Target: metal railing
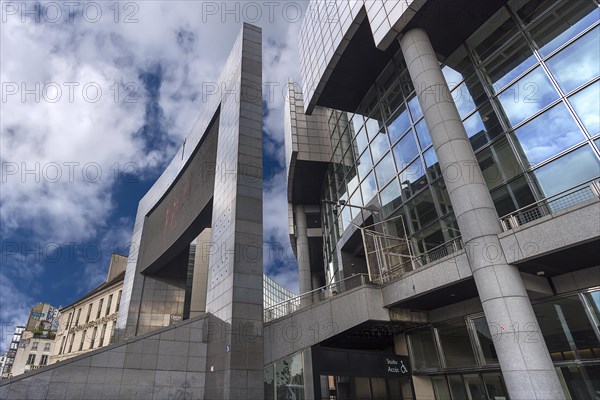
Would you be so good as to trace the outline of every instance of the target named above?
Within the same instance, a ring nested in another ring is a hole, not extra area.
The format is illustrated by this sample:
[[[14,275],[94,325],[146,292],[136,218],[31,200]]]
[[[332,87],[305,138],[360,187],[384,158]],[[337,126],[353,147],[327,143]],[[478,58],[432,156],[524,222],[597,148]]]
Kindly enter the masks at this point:
[[[426,265],[441,259],[464,248],[461,238],[458,237],[435,247],[426,252],[416,256],[411,260],[405,262],[391,268],[387,272],[376,277],[371,277],[373,282],[380,284],[383,284],[398,279],[407,273],[420,268]]]
[[[284,317],[294,312],[311,305],[340,294],[367,284],[371,282],[367,274],[357,274],[331,284],[310,291],[265,309],[264,312],[264,322],[268,322],[280,318]]]
[[[536,202],[512,212],[500,218],[501,225],[505,232],[519,226],[533,221],[588,200],[600,198],[600,183],[596,181],[591,181],[566,190],[555,195]]]

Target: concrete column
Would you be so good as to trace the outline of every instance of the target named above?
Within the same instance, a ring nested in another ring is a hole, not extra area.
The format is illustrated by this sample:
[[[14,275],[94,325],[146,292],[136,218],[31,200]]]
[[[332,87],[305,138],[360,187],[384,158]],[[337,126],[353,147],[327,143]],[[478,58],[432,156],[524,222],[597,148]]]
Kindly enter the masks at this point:
[[[400,39],[400,45],[418,96],[447,187],[462,236],[481,302],[492,333],[498,333],[494,342],[505,382],[511,399],[516,400],[550,399],[563,400],[565,396],[552,362],[518,270],[515,266],[508,265],[497,235],[502,231],[496,211],[454,102],[451,96],[430,41],[424,29],[416,28],[404,34]]]
[[[196,317],[206,312],[206,302],[208,275],[209,263],[209,258],[211,246],[211,229],[206,227],[196,239],[196,248],[193,279],[192,284],[192,289],[190,305],[190,318]]]
[[[307,223],[304,205],[299,204],[295,206],[296,243],[299,275],[299,289],[301,294],[312,290],[312,283],[310,265],[310,257],[307,230]]]

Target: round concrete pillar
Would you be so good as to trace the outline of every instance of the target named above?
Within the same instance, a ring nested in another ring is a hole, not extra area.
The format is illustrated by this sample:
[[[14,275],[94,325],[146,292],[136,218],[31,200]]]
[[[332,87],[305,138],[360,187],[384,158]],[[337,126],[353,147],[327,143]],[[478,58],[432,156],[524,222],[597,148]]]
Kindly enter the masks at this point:
[[[455,104],[448,89],[437,58],[425,30],[416,27],[400,37],[400,45],[424,115],[458,223],[484,312],[492,333],[498,333],[494,343],[506,385],[511,399],[516,400],[549,399],[563,400],[565,396],[534,313],[519,272],[515,266],[508,265],[497,235],[502,231],[495,208]]]

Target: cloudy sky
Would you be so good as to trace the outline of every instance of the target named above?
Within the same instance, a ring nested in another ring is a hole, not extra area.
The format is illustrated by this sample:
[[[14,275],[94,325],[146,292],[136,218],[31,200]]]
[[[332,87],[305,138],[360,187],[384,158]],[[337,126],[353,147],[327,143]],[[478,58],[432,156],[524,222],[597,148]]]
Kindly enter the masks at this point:
[[[257,2],[145,1],[132,2],[50,2],[32,3],[2,2],[0,78],[2,85],[0,158],[2,165],[0,222],[2,239],[0,267],[0,319],[2,334],[0,349],[4,350],[16,323],[25,322],[31,306],[40,301],[59,306],[69,304],[104,280],[111,252],[127,253],[138,201],[153,183],[188,133],[202,105],[203,84],[216,79],[244,20],[263,28],[263,79],[272,89],[269,97],[265,92],[264,147],[265,162],[271,172],[265,178],[265,241],[289,248],[287,233],[287,206],[284,174],[283,125],[284,90],[289,77],[299,80],[297,38],[306,2],[279,1]],[[295,266],[289,255],[269,256],[270,252],[265,255],[265,272],[289,288],[297,290]]]

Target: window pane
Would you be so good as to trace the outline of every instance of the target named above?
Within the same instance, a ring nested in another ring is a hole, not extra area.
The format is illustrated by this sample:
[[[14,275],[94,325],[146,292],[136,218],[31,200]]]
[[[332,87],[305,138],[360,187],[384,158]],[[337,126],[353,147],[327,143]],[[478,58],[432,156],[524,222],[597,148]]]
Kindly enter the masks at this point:
[[[531,121],[522,126],[514,132],[530,166],[533,166],[579,143],[585,139],[578,126],[562,102]]]
[[[554,300],[533,305],[534,310],[541,330],[553,360],[566,360],[596,358],[600,357],[600,344],[588,319],[578,296],[569,297],[554,299]]]
[[[369,204],[377,192],[375,182],[375,177],[372,171],[367,177],[361,184],[361,188],[363,199],[365,204]]]
[[[418,231],[424,226],[438,218],[433,201],[433,199],[430,191],[426,189],[411,201],[407,203],[411,223],[414,231]]]
[[[427,174],[430,180],[432,181],[438,178],[438,177],[442,176],[441,169],[438,162],[437,156],[433,147],[430,147],[423,155],[427,169]]]
[[[448,368],[457,367],[472,366],[476,365],[476,360],[473,352],[469,335],[464,321],[456,323],[444,323],[436,327],[438,332],[445,361]]]
[[[473,149],[476,150],[491,141],[504,132],[494,111],[488,101],[486,104],[463,122],[464,127],[471,142]]]
[[[478,374],[466,374],[463,376],[471,399],[486,399],[485,389],[482,384],[482,382]]]
[[[371,149],[374,163],[377,163],[381,158],[389,149],[389,144],[388,140],[387,135],[383,134],[378,134],[371,144]]]
[[[418,155],[419,151],[412,131],[409,131],[407,135],[402,138],[394,148],[393,150],[398,170],[402,170]]]
[[[381,191],[380,195],[382,207],[382,211],[385,215],[389,215],[396,208],[401,204],[400,187],[396,178],[388,186]]]
[[[473,63],[468,55],[464,46],[461,46],[444,61],[445,65],[442,71],[449,88],[451,90],[459,84],[465,77],[475,75],[475,69]]]
[[[518,32],[518,28],[509,15],[506,9],[502,8],[495,14],[484,24],[467,40],[467,44],[478,54],[481,61],[483,61]]]
[[[531,34],[538,46],[541,55],[546,56],[589,26],[600,19],[600,12],[597,7],[592,1],[586,0],[565,0],[545,16],[530,29]]]
[[[381,161],[375,168],[377,179],[378,185],[381,189],[388,183],[390,179],[396,175],[396,170],[394,166],[394,162],[390,151]]]
[[[405,200],[411,197],[417,192],[427,185],[427,180],[425,176],[425,170],[421,161],[418,157],[413,163],[400,173],[400,182],[402,189],[403,196]]]
[[[512,9],[516,11],[517,14],[525,24],[528,24],[540,15],[552,5],[557,0],[509,0],[508,4],[510,5]]]
[[[385,379],[383,378],[371,378],[372,398],[374,400],[387,400],[387,393]]]
[[[501,140],[489,147],[483,150],[477,154],[477,158],[486,183],[490,189],[495,187],[507,181],[521,173],[517,160],[506,138],[502,138]]]
[[[448,381],[453,399],[458,400],[468,400],[469,398],[466,392],[465,386],[461,375],[448,375]]]
[[[390,142],[393,143],[399,138],[400,138],[405,131],[411,126],[410,118],[408,114],[408,110],[403,106],[398,112],[397,117],[389,124],[388,129],[388,133],[390,137]]]
[[[358,133],[355,138],[356,144],[358,148],[359,153],[363,151],[367,148],[368,144],[368,139],[366,133],[366,131],[363,127]]]
[[[565,93],[569,92],[592,79],[600,75],[600,43],[600,28],[597,27],[561,51],[546,62],[552,73]]]
[[[495,338],[490,331],[487,321],[485,317],[480,317],[473,320],[474,327],[479,341],[481,352],[483,356],[485,364],[489,365],[498,364],[498,358],[495,350],[494,343]],[[498,334],[498,332],[494,332],[494,336]]]
[[[414,371],[422,370],[432,368],[439,368],[439,364],[432,330],[429,327],[427,328],[411,331],[409,335],[411,347],[410,345]]]
[[[575,365],[571,365],[558,368],[564,379],[565,384],[572,400],[596,400],[600,391],[600,366],[596,365],[579,366]]]
[[[275,392],[274,385],[274,365],[270,365],[264,368],[264,395],[265,399],[274,399]]]
[[[549,79],[541,68],[542,67],[538,67],[514,84],[499,95],[500,102],[512,126],[514,126],[548,105],[558,98],[558,93],[554,89]]]
[[[600,175],[600,164],[593,151],[590,146],[585,146],[560,158],[534,171],[533,175],[539,187],[541,193],[546,197],[551,196],[575,186],[579,183],[592,179]]]
[[[408,101],[408,105],[412,116],[413,121],[417,121],[423,114],[418,99],[415,95],[411,100]]]
[[[504,216],[516,210],[535,202],[535,198],[529,186],[524,177],[520,177],[510,183],[491,192],[492,199],[496,208],[499,217]]]
[[[450,393],[444,376],[432,376],[431,379],[435,395],[435,400],[451,400]]]
[[[418,122],[415,126],[415,128],[420,145],[422,150],[426,149],[428,146],[432,144],[432,143],[426,123],[424,117],[422,120]]]
[[[371,156],[369,151],[365,151],[360,157],[358,163],[358,171],[361,179],[367,175],[370,171],[372,167],[372,163]]]
[[[586,298],[589,305],[591,309],[591,312],[593,316],[595,324],[600,328],[600,289],[592,292],[582,294],[586,297]]]
[[[369,378],[365,377],[357,377],[355,378],[354,378],[356,393],[356,399],[359,400],[370,400],[371,398],[370,393],[369,382]]]
[[[439,207],[441,211],[442,215],[452,211],[452,207],[449,195],[447,191],[446,185],[444,180],[440,180],[431,185],[431,187],[436,197]]]
[[[483,69],[486,72],[490,82],[496,92],[501,89],[535,64],[537,61],[533,53],[524,39],[520,36],[507,46],[500,52],[490,59],[490,60]]]
[[[450,90],[454,88],[457,84],[461,82],[463,78],[462,74],[457,71],[456,71],[449,66],[447,65],[442,68],[442,72],[444,76]]]
[[[600,81],[598,81],[570,97],[569,100],[590,135],[592,136],[600,132]]]
[[[501,372],[494,372],[492,373],[483,373],[482,375],[487,394],[488,399],[509,399],[508,395],[502,376]]]

